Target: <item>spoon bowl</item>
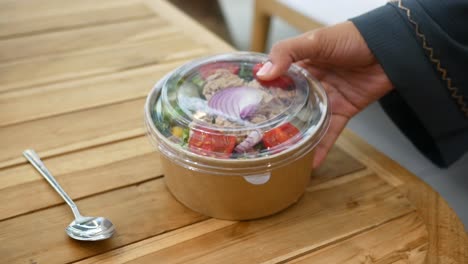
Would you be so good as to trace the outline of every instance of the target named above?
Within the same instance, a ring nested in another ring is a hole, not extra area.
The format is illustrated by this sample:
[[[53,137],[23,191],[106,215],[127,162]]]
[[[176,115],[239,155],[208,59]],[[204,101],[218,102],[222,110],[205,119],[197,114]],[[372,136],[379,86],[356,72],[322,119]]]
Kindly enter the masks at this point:
[[[108,219],[101,217],[83,217],[79,222],[75,220],[70,223],[66,229],[66,233],[71,237],[78,240],[90,241],[94,241],[106,239],[112,236],[114,232],[114,227],[112,223]]]
[[[111,221],[103,217],[90,217],[81,215],[76,205],[66,192],[65,192],[45,166],[35,151],[31,149],[23,151],[23,154],[26,158],[41,174],[60,195],[71,208],[75,217],[75,218],[66,229],[66,233],[73,239],[85,241],[94,241],[103,240],[109,238],[114,234],[115,230],[114,226]]]

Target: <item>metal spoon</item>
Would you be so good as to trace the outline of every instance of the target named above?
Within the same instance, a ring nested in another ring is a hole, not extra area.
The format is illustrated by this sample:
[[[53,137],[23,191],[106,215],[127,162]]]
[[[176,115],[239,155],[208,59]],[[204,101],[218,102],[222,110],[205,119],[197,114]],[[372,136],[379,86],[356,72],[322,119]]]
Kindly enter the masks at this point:
[[[108,219],[101,217],[90,217],[82,216],[73,200],[68,196],[45,166],[35,151],[31,149],[23,151],[23,154],[26,158],[42,175],[62,197],[71,208],[75,217],[75,218],[66,229],[66,233],[73,239],[88,241],[94,241],[106,239],[112,236],[115,230],[113,224]]]

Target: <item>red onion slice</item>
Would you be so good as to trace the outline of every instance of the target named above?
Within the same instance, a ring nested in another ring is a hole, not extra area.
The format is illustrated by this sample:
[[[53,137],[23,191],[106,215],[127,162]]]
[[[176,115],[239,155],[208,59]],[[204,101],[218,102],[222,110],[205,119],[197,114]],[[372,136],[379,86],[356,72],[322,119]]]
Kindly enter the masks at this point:
[[[262,138],[262,134],[260,130],[252,130],[245,139],[235,147],[235,151],[239,153],[243,153],[248,151],[252,149],[256,144],[260,142]]]
[[[242,86],[240,87],[233,87],[224,89],[219,91],[212,96],[208,102],[208,106],[221,112],[233,118],[239,118],[243,120],[251,118],[259,108],[259,105],[263,97],[263,92],[257,88]]]

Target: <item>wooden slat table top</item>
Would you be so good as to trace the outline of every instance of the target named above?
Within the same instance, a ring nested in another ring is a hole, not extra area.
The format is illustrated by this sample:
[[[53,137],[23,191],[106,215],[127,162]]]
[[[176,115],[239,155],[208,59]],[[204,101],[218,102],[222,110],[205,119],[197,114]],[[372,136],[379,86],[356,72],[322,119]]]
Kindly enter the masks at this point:
[[[192,211],[175,200],[165,186],[158,154],[145,136],[142,112],[146,95],[157,80],[174,68],[194,58],[215,53],[234,51],[231,47],[163,0],[0,0],[0,200],[0,263],[340,263],[468,263],[468,239],[462,223],[442,198],[422,181],[371,147],[348,130],[343,133],[324,164],[314,174],[305,194],[298,203],[281,213],[258,220],[237,222],[209,218]],[[27,148],[34,148],[63,187],[86,215],[102,215],[110,218],[117,227],[117,233],[110,240],[87,243],[71,240],[63,230],[72,219],[70,209],[48,184],[20,154]]]

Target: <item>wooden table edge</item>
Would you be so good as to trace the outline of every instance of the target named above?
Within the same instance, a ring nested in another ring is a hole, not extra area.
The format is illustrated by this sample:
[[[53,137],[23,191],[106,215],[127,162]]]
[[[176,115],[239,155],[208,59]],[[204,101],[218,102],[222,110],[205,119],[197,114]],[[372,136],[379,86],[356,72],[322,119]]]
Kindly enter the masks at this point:
[[[418,177],[378,150],[365,141],[349,129],[345,129],[343,133],[336,143],[346,152],[374,171],[378,172],[378,175],[395,187],[399,189],[416,208],[426,225],[429,235],[429,249],[427,257],[427,263],[468,263],[468,234],[463,224],[455,212],[439,193]],[[411,188],[417,186],[417,189]],[[386,164],[384,167],[382,163]]]

